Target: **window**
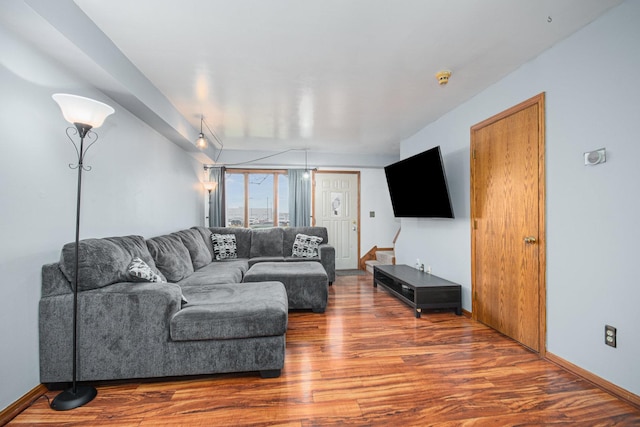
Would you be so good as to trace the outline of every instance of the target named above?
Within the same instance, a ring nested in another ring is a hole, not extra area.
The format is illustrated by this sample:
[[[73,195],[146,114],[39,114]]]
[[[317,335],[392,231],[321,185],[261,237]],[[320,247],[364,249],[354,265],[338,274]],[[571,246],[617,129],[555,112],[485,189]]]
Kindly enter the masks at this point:
[[[225,174],[226,218],[228,227],[264,228],[289,225],[289,214],[288,210],[289,196],[288,176],[285,170],[266,170],[226,169]]]

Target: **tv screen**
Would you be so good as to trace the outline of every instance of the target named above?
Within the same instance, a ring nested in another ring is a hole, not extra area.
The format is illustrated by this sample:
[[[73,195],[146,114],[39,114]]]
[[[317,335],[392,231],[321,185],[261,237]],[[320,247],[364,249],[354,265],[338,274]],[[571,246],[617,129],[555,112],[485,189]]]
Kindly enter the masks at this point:
[[[440,147],[436,147],[384,167],[394,213],[395,217],[432,218],[454,218]]]

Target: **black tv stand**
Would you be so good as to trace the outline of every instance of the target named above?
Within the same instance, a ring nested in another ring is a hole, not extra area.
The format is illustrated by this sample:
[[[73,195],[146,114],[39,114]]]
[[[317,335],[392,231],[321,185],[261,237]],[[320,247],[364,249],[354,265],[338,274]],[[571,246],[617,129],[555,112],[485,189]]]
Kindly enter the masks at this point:
[[[457,284],[428,273],[420,271],[406,265],[381,265],[374,268],[373,286],[381,285],[393,295],[415,309],[415,317],[420,318],[423,309],[434,309],[453,308],[457,315],[461,315],[461,286]]]

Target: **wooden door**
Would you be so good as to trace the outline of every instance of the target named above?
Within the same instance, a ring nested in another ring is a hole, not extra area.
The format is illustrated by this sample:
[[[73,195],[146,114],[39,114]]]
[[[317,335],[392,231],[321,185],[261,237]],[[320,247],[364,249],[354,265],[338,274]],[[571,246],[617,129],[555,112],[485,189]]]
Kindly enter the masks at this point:
[[[471,128],[471,204],[472,226],[472,309],[474,318],[513,338],[533,350],[545,353],[545,311],[544,178],[544,94],[540,94]]]
[[[314,225],[327,227],[329,241],[334,245],[336,253],[336,270],[347,269],[357,269],[359,257],[359,196],[360,176],[359,172],[337,172],[328,171],[324,172],[315,172],[314,177],[315,182],[314,191]]]

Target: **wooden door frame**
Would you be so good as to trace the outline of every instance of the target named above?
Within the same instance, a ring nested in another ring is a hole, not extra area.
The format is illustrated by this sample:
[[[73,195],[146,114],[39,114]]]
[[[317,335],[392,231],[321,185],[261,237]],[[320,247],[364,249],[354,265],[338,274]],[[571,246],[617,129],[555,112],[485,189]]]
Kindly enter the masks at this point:
[[[361,242],[360,226],[361,224],[361,175],[360,171],[346,170],[320,170],[314,169],[312,172],[312,225],[316,226],[316,208],[315,204],[316,194],[316,182],[315,175],[316,173],[327,174],[353,174],[357,175],[357,219],[356,217],[357,225],[357,247],[356,260],[360,260]]]
[[[473,307],[477,305],[475,288],[476,278],[476,270],[475,259],[476,253],[474,233],[475,233],[474,220],[477,216],[475,210],[474,194],[475,174],[473,158],[473,145],[475,132],[502,119],[533,105],[538,105],[538,182],[539,186],[538,197],[538,227],[539,233],[537,247],[539,248],[538,267],[539,293],[539,327],[538,331],[539,355],[544,358],[546,351],[546,241],[545,214],[546,198],[545,175],[545,93],[543,92],[479,123],[471,127],[470,134],[470,161],[471,169],[470,173],[471,239],[471,274],[472,316],[477,321],[477,314]]]

